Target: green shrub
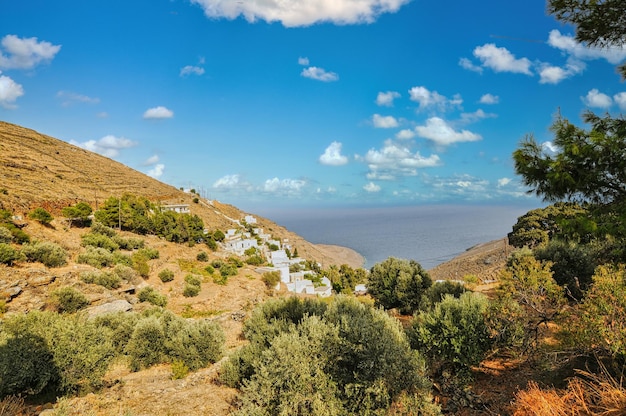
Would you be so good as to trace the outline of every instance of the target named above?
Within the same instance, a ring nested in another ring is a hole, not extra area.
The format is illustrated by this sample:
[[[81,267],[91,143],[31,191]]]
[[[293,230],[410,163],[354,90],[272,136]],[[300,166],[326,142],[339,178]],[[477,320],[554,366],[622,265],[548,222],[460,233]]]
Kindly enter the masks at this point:
[[[220,268],[220,274],[223,278],[227,278],[231,276],[234,276],[238,274],[237,267],[231,264],[226,264]]]
[[[112,236],[112,239],[119,247],[119,249],[125,250],[129,250],[140,249],[144,247],[145,243],[144,239],[130,237],[126,238],[119,235]]]
[[[244,266],[244,262],[242,262],[239,258],[234,256],[230,256],[227,260],[229,264],[234,266],[238,268],[240,268]]]
[[[188,297],[194,297],[198,295],[200,293],[201,287],[196,285],[192,285],[187,283],[188,284],[185,284],[183,292],[183,296]]]
[[[272,289],[276,287],[276,286],[281,280],[281,275],[280,271],[273,271],[271,272],[267,272],[263,273],[262,278],[262,280],[265,284],[268,289]]]
[[[140,302],[147,302],[153,305],[163,307],[167,306],[167,298],[162,294],[158,292],[151,286],[147,286],[142,289],[138,292],[138,298]]]
[[[83,264],[87,264],[99,268],[111,266],[113,263],[114,257],[112,253],[104,248],[100,248],[91,246],[87,246],[85,252],[79,254],[77,258],[77,262]]]
[[[62,215],[69,221],[70,227],[75,224],[80,227],[89,226],[91,223],[90,215],[92,214],[92,208],[87,203],[83,202],[79,202],[74,206],[66,207],[62,209]]]
[[[71,287],[63,287],[52,292],[51,297],[55,306],[59,312],[73,313],[89,305],[89,301],[83,293]]]
[[[216,259],[211,262],[211,266],[216,269],[217,269],[221,268],[224,264],[224,262],[222,260]]]
[[[189,371],[189,369],[185,363],[181,360],[174,360],[171,365],[172,377],[173,380],[183,379],[184,378],[188,375]]]
[[[111,252],[119,249],[119,245],[114,241],[114,239],[106,235],[91,232],[84,234],[81,238],[81,245],[85,247],[90,246],[96,247],[103,248]]]
[[[113,237],[117,235],[117,232],[112,228],[106,226],[101,223],[96,221],[92,223],[91,228],[91,233],[96,234],[101,234],[109,237]]]
[[[151,248],[143,248],[138,251],[138,254],[143,256],[147,259],[149,260],[158,259],[160,255],[159,251],[157,249]]]
[[[132,268],[126,265],[118,264],[113,268],[113,272],[121,279],[126,281],[130,283],[137,283],[137,274]]]
[[[160,272],[159,273],[158,275],[160,279],[163,283],[169,282],[174,280],[174,272],[168,269],[165,269]]]
[[[18,244],[22,244],[26,243],[30,241],[29,235],[25,233],[22,229],[16,226],[11,222],[2,222],[2,227],[7,229],[11,232],[12,236],[12,241]]]
[[[105,330],[109,333],[109,338],[112,343],[117,355],[123,355],[128,341],[129,341],[137,323],[140,319],[140,317],[137,313],[117,312],[97,316],[94,320],[94,323]]]
[[[3,226],[0,226],[0,243],[11,243],[13,239],[13,236],[10,230]]]
[[[131,267],[133,266],[133,261],[131,256],[129,255],[124,254],[120,251],[116,251],[114,252],[113,253],[113,258],[112,262],[117,265],[121,265]]]
[[[136,371],[163,362],[166,356],[165,343],[166,339],[166,335],[162,324],[155,316],[142,319],[137,323],[125,349],[126,354],[129,356],[131,370]]]
[[[485,317],[489,301],[481,294],[466,292],[458,298],[448,295],[430,311],[423,311],[416,315],[409,332],[412,347],[430,357],[429,361],[435,372],[447,369],[462,379],[469,377],[471,366],[477,365],[483,358],[491,346],[491,340]]]
[[[221,357],[223,353],[223,345],[225,341],[225,337],[222,330],[216,323],[206,320],[202,320],[192,321],[181,321],[181,324],[176,326],[176,330],[168,332],[168,340],[166,344],[170,358],[181,361],[192,371],[205,367],[209,364],[218,361]]]
[[[216,251],[218,248],[218,246],[216,242],[211,238],[207,238],[205,241],[205,243],[210,250],[212,251]]]
[[[108,289],[115,289],[121,287],[122,280],[116,273],[108,271],[90,271],[81,273],[80,278],[83,282],[90,284],[96,284],[104,287]]]
[[[0,264],[5,264],[11,266],[14,262],[19,261],[25,259],[25,257],[20,251],[15,249],[9,244],[4,243],[0,243]]]
[[[423,304],[420,308],[430,307],[437,303],[442,301],[446,295],[450,295],[458,299],[466,290],[463,284],[446,280],[442,282],[437,282],[427,289],[424,294]]]
[[[132,255],[133,268],[141,277],[146,278],[148,277],[150,272],[150,268],[147,262],[147,258],[142,254],[138,252]]]
[[[47,225],[53,220],[53,216],[47,211],[44,209],[40,207],[38,207],[29,213],[28,216],[29,218],[37,221],[45,225]]]
[[[209,260],[209,257],[207,253],[205,252],[199,252],[196,257],[196,260],[203,262],[205,262]]]
[[[211,275],[214,273],[215,269],[211,265],[207,265],[203,270],[207,272],[210,276]]]
[[[27,261],[32,262],[39,262],[43,264],[47,267],[59,267],[67,264],[67,259],[68,255],[67,251],[55,243],[49,242],[36,242],[34,243],[29,243],[24,245],[21,251],[26,257]]]
[[[184,281],[190,285],[201,286],[202,281],[200,277],[195,275],[189,274],[185,276]]]
[[[247,264],[250,265],[258,266],[263,264],[264,263],[264,259],[259,255],[252,255],[247,258],[246,261]]]

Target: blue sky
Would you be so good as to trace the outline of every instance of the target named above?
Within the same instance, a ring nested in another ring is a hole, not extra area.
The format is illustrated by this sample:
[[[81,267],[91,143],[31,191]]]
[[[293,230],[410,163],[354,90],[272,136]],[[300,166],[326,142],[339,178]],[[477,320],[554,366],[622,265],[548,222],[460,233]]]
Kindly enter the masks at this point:
[[[509,1],[335,0],[115,0],[99,1],[0,0],[0,119],[15,123],[100,153],[175,186],[200,190],[206,196],[247,209],[276,206],[351,206],[456,203],[537,204],[525,191],[513,170],[511,154],[525,135],[532,134],[549,148],[551,137],[549,127],[558,111],[577,124],[584,109],[615,114],[626,111],[626,88],[614,68],[626,58],[625,49],[588,49],[573,40],[573,29],[546,15],[544,0]]]

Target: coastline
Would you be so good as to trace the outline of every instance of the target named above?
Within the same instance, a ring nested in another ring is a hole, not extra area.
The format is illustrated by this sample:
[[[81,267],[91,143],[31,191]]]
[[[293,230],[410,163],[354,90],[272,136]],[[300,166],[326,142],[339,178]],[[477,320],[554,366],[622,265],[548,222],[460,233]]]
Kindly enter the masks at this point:
[[[316,244],[315,246],[329,257],[333,258],[337,266],[345,264],[353,268],[363,268],[366,260],[361,254],[350,248],[336,245]]]

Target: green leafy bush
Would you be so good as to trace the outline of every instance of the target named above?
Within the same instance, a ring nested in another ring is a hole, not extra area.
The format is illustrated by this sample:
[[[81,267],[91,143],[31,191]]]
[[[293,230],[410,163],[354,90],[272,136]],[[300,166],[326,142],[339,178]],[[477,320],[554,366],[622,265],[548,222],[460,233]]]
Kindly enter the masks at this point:
[[[159,251],[157,249],[151,248],[143,248],[138,251],[138,254],[143,256],[148,260],[158,259],[160,255]]]
[[[119,246],[119,249],[126,250],[142,249],[145,245],[145,241],[143,239],[139,238],[127,237],[123,237],[119,235],[112,236],[112,240]]]
[[[80,202],[73,206],[63,208],[61,212],[64,217],[69,221],[70,227],[73,225],[76,225],[80,227],[89,226],[91,222],[90,216],[92,212],[92,208],[88,204],[84,202]]]
[[[0,243],[0,264],[5,264],[11,266],[14,262],[19,261],[25,259],[22,253],[14,248],[9,244],[4,243]]]
[[[421,265],[413,260],[402,260],[391,257],[386,260],[373,266],[368,279],[368,292],[375,300],[377,305],[382,306],[387,309],[398,308],[402,314],[411,314],[420,309],[420,304],[424,293],[432,284],[431,278]]]
[[[174,272],[168,269],[165,269],[160,272],[159,273],[158,275],[160,279],[163,283],[169,282],[174,280]]]
[[[446,295],[451,295],[456,298],[459,298],[466,290],[463,284],[446,280],[442,282],[438,282],[434,284],[425,291],[422,307],[423,310],[426,306],[430,307],[435,304],[442,301]]]
[[[21,251],[26,257],[27,261],[32,262],[39,262],[43,264],[47,267],[59,267],[67,264],[67,259],[68,255],[67,251],[55,243],[49,242],[36,242],[34,243],[29,243],[24,245]]]
[[[172,377],[173,380],[183,379],[184,378],[188,375],[189,371],[189,369],[185,363],[181,360],[174,360],[171,365]]]
[[[113,237],[117,235],[117,233],[114,229],[107,226],[97,221],[92,223],[91,228],[91,233],[104,235],[112,238]]]
[[[47,211],[43,208],[39,207],[29,213],[28,216],[29,218],[37,221],[45,225],[47,225],[54,219],[52,215]]]
[[[155,316],[142,319],[137,323],[125,349],[126,354],[130,357],[130,366],[133,371],[137,371],[143,368],[147,368],[164,361],[166,356],[165,344],[166,334],[163,325]]]
[[[217,269],[221,268],[224,264],[224,262],[222,260],[216,259],[211,262],[211,266],[216,269]]]
[[[142,254],[138,252],[132,255],[133,268],[141,277],[146,278],[148,277],[150,272],[150,268],[147,262],[149,260]]]
[[[89,305],[89,301],[83,293],[73,288],[68,286],[56,290],[51,293],[51,297],[54,304],[59,312],[73,313]]]
[[[281,280],[281,275],[280,271],[273,271],[271,272],[267,272],[263,273],[262,278],[262,280],[265,284],[268,289],[272,289],[276,287],[276,286]]]
[[[416,315],[409,332],[412,347],[426,355],[434,369],[442,371],[446,369],[462,378],[469,377],[471,366],[476,365],[482,360],[491,346],[490,334],[485,317],[489,301],[481,294],[466,292],[458,298],[448,295],[430,311],[423,311]]]
[[[138,298],[140,302],[147,302],[152,304],[156,306],[165,307],[167,304],[167,298],[162,294],[158,292],[151,286],[147,286],[142,289],[138,292]]]
[[[117,265],[121,265],[131,267],[132,269],[133,264],[133,260],[131,256],[126,254],[124,254],[120,251],[117,251],[113,252],[113,258],[112,262]]]
[[[205,262],[209,260],[209,257],[207,253],[202,251],[203,252],[199,252],[196,257],[196,260],[203,262]]]
[[[200,277],[192,274],[189,274],[185,276],[184,281],[190,285],[201,286],[202,281]]]
[[[90,232],[85,234],[81,237],[81,245],[85,247],[91,246],[96,247],[103,248],[111,252],[119,249],[119,246],[112,237],[102,234]]]
[[[80,279],[84,282],[90,284],[96,284],[104,287],[108,289],[115,289],[121,287],[122,280],[116,273],[109,271],[88,271],[80,274]]]
[[[188,297],[194,297],[198,295],[200,293],[201,287],[196,285],[188,284],[187,282],[184,287],[183,292],[183,296]]]
[[[13,235],[9,229],[3,226],[0,226],[0,243],[11,243],[13,239]]]
[[[168,338],[166,345],[170,359],[179,360],[183,362],[191,371],[195,371],[219,360],[223,353],[223,346],[225,339],[223,332],[217,324],[208,320],[188,321],[182,321],[179,317],[176,325],[168,325]]]
[[[111,266],[113,264],[114,258],[113,254],[109,251],[105,249],[91,246],[87,246],[85,252],[79,254],[77,258],[77,262],[83,264],[87,264],[99,268]]]

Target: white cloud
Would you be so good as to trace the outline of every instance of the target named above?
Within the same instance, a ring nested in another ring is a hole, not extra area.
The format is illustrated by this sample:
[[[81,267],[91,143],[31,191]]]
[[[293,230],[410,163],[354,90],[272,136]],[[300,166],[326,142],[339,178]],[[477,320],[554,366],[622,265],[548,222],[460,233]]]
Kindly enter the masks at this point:
[[[393,102],[396,98],[400,98],[401,97],[400,93],[393,91],[388,91],[386,92],[379,92],[376,99],[376,104],[380,106],[392,107],[393,106]]]
[[[233,174],[231,175],[226,175],[220,178],[213,183],[213,187],[218,189],[227,190],[234,189],[240,187],[243,183],[239,174]]]
[[[190,75],[203,75],[205,72],[204,68],[197,66],[188,65],[180,69],[180,76],[182,77]]]
[[[570,58],[565,67],[554,66],[546,63],[539,64],[540,83],[545,84],[557,84],[563,80],[578,74],[582,73],[586,66],[582,61]]]
[[[548,153],[553,155],[559,152],[559,148],[551,141],[546,141],[541,144],[542,150]]]
[[[380,191],[381,189],[382,188],[378,185],[373,183],[374,182],[370,182],[364,186],[363,187],[364,190],[370,193],[375,193]]]
[[[476,65],[470,60],[466,58],[460,58],[459,63],[460,66],[465,69],[482,74],[483,70],[484,69],[480,66]]]
[[[434,107],[442,111],[449,107],[460,106],[463,101],[459,94],[454,95],[454,96],[451,100],[435,91],[431,91],[422,86],[411,87],[409,91],[410,98],[411,100],[419,103],[420,110]]]
[[[597,89],[593,89],[588,92],[586,96],[581,98],[584,104],[590,107],[604,108],[608,108],[612,105],[612,101],[611,97],[601,92]]]
[[[155,178],[159,178],[163,173],[165,168],[165,164],[156,164],[154,167],[147,172],[147,175],[152,177]]]
[[[306,78],[327,82],[337,81],[339,78],[338,74],[332,72],[328,72],[322,68],[314,67],[316,66],[312,66],[302,70],[301,75]]]
[[[268,22],[280,22],[287,27],[306,26],[323,22],[330,22],[336,24],[349,24],[372,23],[382,14],[395,12],[411,0],[330,0],[322,1],[300,0],[257,0],[235,1],[213,0],[190,0],[202,7],[207,17],[234,19],[241,15],[249,22],[254,22],[258,20],[264,20]]]
[[[483,138],[479,135],[466,130],[456,131],[442,119],[438,117],[431,117],[426,121],[426,125],[416,127],[415,130],[418,135],[434,142],[438,145],[445,146],[455,143],[462,142],[470,142],[477,141]]]
[[[293,179],[280,179],[274,176],[274,178],[266,180],[263,186],[262,190],[266,192],[272,193],[285,194],[297,194],[306,184],[305,180]]]
[[[409,129],[404,129],[396,133],[395,137],[400,140],[408,140],[413,138],[416,134],[413,130]]]
[[[171,118],[175,115],[173,112],[165,107],[161,106],[156,106],[158,107],[151,108],[145,111],[143,115],[143,119],[166,119]]]
[[[24,95],[23,87],[8,76],[0,75],[0,106],[1,106],[7,109],[13,109],[17,107],[13,104],[20,96]],[[2,73],[0,70],[0,74]]]
[[[58,91],[57,94],[57,98],[61,98],[63,106],[68,106],[76,102],[83,103],[92,104],[96,104],[100,102],[99,98],[90,97],[69,91]]]
[[[7,54],[6,56],[0,49],[0,68],[21,69],[30,69],[41,63],[52,60],[61,48],[61,45],[54,45],[49,42],[43,41],[39,42],[36,37],[30,38],[20,38],[14,35],[6,35],[1,42],[2,48]]]
[[[387,140],[381,150],[370,149],[364,157],[357,156],[357,159],[367,163],[369,170],[367,178],[371,180],[392,180],[399,176],[417,176],[417,170],[421,168],[434,167],[440,165],[440,158],[435,154],[428,157],[424,157],[418,152],[413,153],[409,147],[389,140]]]
[[[614,95],[613,98],[615,102],[620,108],[621,110],[625,110],[626,112],[626,92],[621,92],[619,93]]]
[[[323,154],[319,158],[319,162],[325,165],[335,166],[339,166],[344,165],[348,163],[348,158],[341,154],[342,146],[341,142],[334,141],[328,146]]]
[[[121,149],[131,148],[137,145],[137,142],[122,137],[118,137],[111,135],[107,135],[98,140],[89,140],[81,143],[74,141],[70,142],[75,145],[110,158],[113,158],[119,155]]]
[[[530,69],[531,63],[530,59],[524,58],[518,59],[504,47],[498,47],[494,44],[486,44],[482,46],[476,47],[473,52],[474,56],[480,60],[483,66],[491,69],[495,72],[505,72],[520,73],[528,75],[533,75]]]
[[[626,57],[626,48],[622,47],[601,48],[592,47],[588,47],[576,41],[573,36],[562,35],[559,30],[554,29],[549,33],[548,44],[553,47],[559,49],[576,58],[583,60],[587,60],[604,59],[614,65],[621,63]]]
[[[493,95],[489,93],[482,95],[478,103],[491,105],[494,104],[498,104],[499,102],[499,96]]]
[[[308,57],[299,57],[298,60],[298,64],[303,66],[307,66],[309,65],[309,61]]]
[[[143,164],[144,166],[148,166],[155,165],[160,160],[159,156],[155,154],[144,161]]]
[[[505,178],[502,178],[498,179],[497,184],[498,187],[503,187],[511,183],[512,179],[504,177]]]
[[[470,113],[461,113],[461,121],[465,123],[471,123],[484,119],[489,118],[493,118],[497,117],[497,115],[493,113],[487,113],[482,110],[483,109],[479,109],[474,112]]]
[[[372,120],[374,127],[379,128],[393,128],[398,127],[398,121],[392,116],[382,116],[378,114],[375,114],[372,116]]]

